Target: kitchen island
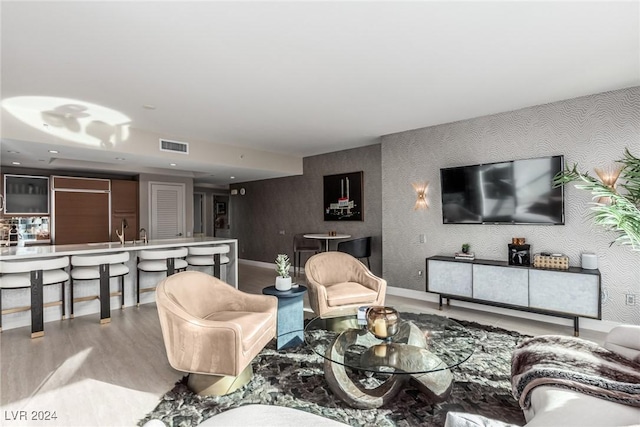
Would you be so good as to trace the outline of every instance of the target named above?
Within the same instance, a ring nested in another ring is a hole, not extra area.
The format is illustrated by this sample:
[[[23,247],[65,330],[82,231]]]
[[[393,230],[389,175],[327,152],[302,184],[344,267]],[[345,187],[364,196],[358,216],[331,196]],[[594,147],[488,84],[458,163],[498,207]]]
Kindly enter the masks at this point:
[[[227,272],[221,278],[234,287],[238,288],[237,257],[237,239],[208,237],[196,237],[156,240],[151,240],[147,243],[140,241],[128,241],[123,244],[116,242],[58,245],[13,246],[0,248],[0,261],[23,261],[63,256],[84,255],[96,255],[130,251],[130,259],[126,264],[129,268],[129,273],[124,278],[125,307],[136,306],[136,284],[137,252],[143,250],[176,248],[194,246],[230,245],[229,262],[222,270]],[[31,289],[18,289],[2,293],[2,308],[30,305]],[[3,316],[2,329],[9,329],[32,325],[32,314],[27,311]],[[99,280],[79,282],[74,288],[74,297],[80,298],[99,294]],[[95,301],[86,301],[75,305],[75,317],[100,313],[100,303]],[[141,274],[141,287],[152,287],[165,277],[165,272]],[[62,306],[44,307],[44,323],[62,319]],[[59,288],[55,286],[45,286],[43,290],[45,302],[59,299]],[[141,294],[140,304],[155,303],[155,292]],[[189,269],[198,270],[211,274],[211,268],[201,268],[190,265]],[[67,296],[69,283],[64,284]],[[67,301],[67,313],[71,302]]]

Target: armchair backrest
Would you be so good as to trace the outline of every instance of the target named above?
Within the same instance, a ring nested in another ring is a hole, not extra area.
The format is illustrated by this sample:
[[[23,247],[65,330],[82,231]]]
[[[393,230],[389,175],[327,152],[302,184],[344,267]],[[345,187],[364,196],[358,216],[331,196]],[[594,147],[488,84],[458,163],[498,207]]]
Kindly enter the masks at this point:
[[[358,260],[349,254],[335,251],[330,251],[317,254],[309,258],[305,266],[305,273],[307,277],[320,284],[327,285],[349,281],[359,282],[362,274],[368,273],[367,268]]]
[[[230,285],[215,277],[198,271],[185,271],[166,277],[158,286],[158,304],[166,303],[175,305],[191,316],[202,319],[215,312],[222,311],[235,311],[240,309],[240,301],[242,297],[237,290]]]

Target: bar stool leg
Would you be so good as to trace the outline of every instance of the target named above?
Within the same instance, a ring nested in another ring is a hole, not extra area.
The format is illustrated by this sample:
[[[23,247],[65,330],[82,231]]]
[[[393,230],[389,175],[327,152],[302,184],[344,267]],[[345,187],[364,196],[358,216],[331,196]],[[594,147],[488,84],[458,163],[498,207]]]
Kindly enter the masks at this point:
[[[31,271],[30,275],[31,279],[31,306],[32,328],[31,338],[35,338],[44,336],[43,323],[43,270],[38,270],[36,271]]]
[[[136,289],[137,294],[136,299],[136,306],[139,307],[140,303],[140,271],[141,270],[137,269]],[[138,262],[139,264],[139,260],[138,258]]]
[[[74,285],[73,278],[70,277],[70,281],[69,279],[70,285],[70,319],[74,319]]]
[[[217,254],[214,254],[214,277],[220,279],[221,274],[220,270],[221,256],[219,253],[215,253]]]
[[[110,271],[109,264],[103,264],[99,266],[100,276],[99,280],[100,282],[100,290],[99,292],[100,296],[100,323],[102,324],[111,322],[110,313]]]
[[[61,290],[62,312],[62,319],[63,321],[66,317],[66,310],[65,291],[65,287],[66,281],[61,283],[60,282]]]
[[[124,309],[125,304],[124,285],[124,275],[122,276],[120,276],[120,282],[121,300],[121,310]]]

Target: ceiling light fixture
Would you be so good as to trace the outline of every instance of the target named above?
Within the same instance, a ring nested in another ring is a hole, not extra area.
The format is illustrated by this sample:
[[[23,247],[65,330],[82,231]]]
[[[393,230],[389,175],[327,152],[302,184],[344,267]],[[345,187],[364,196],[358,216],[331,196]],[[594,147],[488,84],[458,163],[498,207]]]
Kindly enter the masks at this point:
[[[13,150],[9,150],[6,152],[13,154],[21,154],[17,151]]]
[[[150,110],[155,110],[156,108],[156,106],[148,104],[144,104],[142,107],[145,109]]]
[[[48,150],[48,152],[53,154],[57,154],[60,152],[56,150]]]
[[[169,165],[174,167],[178,165],[175,163],[169,163],[171,164]]]
[[[235,179],[235,176],[230,176],[230,179]]]
[[[127,160],[124,158],[120,157],[116,157],[115,160],[122,161]]]
[[[15,161],[13,161],[12,164],[15,165],[19,165],[22,163]]]

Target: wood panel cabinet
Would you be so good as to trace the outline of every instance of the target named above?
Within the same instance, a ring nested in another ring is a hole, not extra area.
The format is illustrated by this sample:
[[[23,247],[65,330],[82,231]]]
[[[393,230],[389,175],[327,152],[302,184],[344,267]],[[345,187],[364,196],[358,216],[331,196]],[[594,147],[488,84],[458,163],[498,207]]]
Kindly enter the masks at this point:
[[[104,242],[109,241],[110,203],[110,181],[105,179],[96,179],[53,176],[52,237],[54,245]]]
[[[505,262],[486,260],[457,260],[452,257],[436,256],[427,258],[427,291],[440,294],[440,307],[443,299],[465,301],[568,318],[573,318],[576,336],[579,329],[579,317],[601,319],[600,280],[599,270],[588,270],[572,267],[567,270],[549,270],[518,266],[510,266]]]
[[[127,225],[125,232],[125,237],[127,241],[139,238],[139,200],[138,193],[139,184],[137,181],[121,180],[111,180],[111,226],[110,241],[120,241],[115,232],[116,229],[121,230],[123,220]]]

